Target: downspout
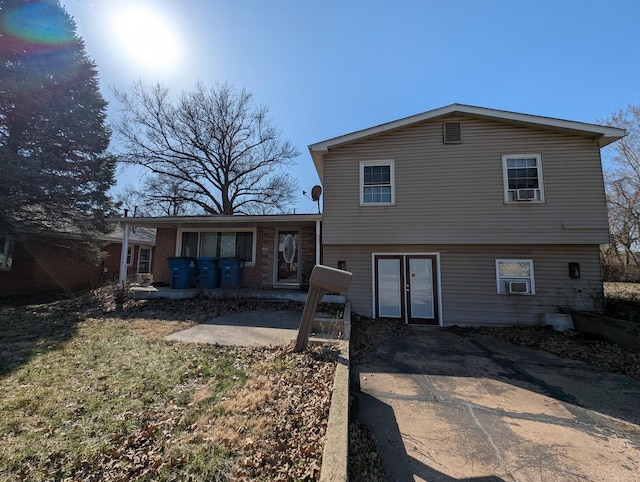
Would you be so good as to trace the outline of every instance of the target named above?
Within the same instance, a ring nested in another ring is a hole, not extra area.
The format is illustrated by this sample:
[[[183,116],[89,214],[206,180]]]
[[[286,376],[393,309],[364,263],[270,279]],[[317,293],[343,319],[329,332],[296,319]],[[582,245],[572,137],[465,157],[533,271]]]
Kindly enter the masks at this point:
[[[314,264],[318,265],[321,264],[321,222],[320,220],[316,220],[316,263]]]
[[[127,259],[129,236],[129,225],[125,220],[123,223],[123,235],[120,265],[119,280],[118,284],[121,289],[125,288],[125,283],[127,276]]]

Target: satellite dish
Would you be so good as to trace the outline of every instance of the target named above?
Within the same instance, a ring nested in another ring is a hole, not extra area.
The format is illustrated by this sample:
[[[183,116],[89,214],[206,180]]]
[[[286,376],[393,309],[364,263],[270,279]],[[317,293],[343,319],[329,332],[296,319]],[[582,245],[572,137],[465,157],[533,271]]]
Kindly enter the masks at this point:
[[[311,193],[311,197],[313,201],[317,201],[319,200],[322,193],[322,189],[320,185],[315,185],[312,189]]]

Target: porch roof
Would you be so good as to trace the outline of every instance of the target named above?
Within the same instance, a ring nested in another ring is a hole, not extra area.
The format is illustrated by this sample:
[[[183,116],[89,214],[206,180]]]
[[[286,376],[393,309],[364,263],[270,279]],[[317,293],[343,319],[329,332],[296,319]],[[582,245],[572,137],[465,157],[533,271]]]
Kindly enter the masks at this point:
[[[160,217],[128,217],[108,218],[107,222],[154,228],[210,228],[218,226],[228,228],[271,226],[288,226],[310,224],[314,224],[322,219],[322,214],[286,214],[282,215],[224,215]]]

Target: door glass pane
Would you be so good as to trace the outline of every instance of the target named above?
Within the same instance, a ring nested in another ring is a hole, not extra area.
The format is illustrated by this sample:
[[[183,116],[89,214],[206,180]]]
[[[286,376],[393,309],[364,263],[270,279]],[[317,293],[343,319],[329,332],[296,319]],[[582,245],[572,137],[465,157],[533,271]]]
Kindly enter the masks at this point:
[[[278,252],[277,281],[280,283],[298,283],[298,277],[299,273],[298,266],[299,253],[298,238],[298,231],[279,231],[278,236]]]
[[[433,290],[432,259],[410,258],[409,263],[410,304],[410,308],[411,318],[417,318],[434,319],[434,295]]]
[[[378,259],[377,263],[378,273],[378,308],[380,317],[387,317],[398,318],[402,316],[401,305],[401,280],[400,259]]]

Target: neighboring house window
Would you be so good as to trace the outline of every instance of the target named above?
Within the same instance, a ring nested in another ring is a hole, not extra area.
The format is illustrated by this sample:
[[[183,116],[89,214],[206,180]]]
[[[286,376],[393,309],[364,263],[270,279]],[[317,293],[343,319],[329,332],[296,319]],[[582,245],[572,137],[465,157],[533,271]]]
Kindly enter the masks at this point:
[[[151,248],[147,247],[140,247],[139,252],[137,273],[150,273],[151,261]]]
[[[516,294],[535,294],[533,260],[529,259],[496,259],[496,270],[497,292],[503,294],[509,293]]]
[[[132,246],[128,246],[127,253],[127,260],[126,262],[127,266],[131,266],[132,264],[132,253],[133,251]]]
[[[248,263],[254,263],[254,231],[208,231],[194,232],[184,231],[182,233],[181,256],[199,257],[239,258]]]
[[[395,203],[394,180],[394,163],[391,159],[387,161],[372,161],[368,162],[364,161],[360,162],[360,205],[391,205]]]
[[[544,202],[543,178],[541,158],[541,154],[513,154],[513,155],[502,155],[504,191],[504,199],[505,203]]]
[[[11,269],[13,257],[13,249],[14,241],[9,239],[0,237],[0,270],[5,270],[7,271]]]

